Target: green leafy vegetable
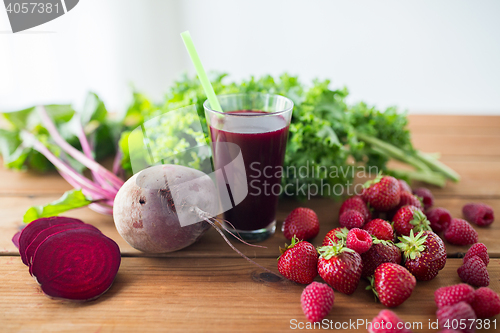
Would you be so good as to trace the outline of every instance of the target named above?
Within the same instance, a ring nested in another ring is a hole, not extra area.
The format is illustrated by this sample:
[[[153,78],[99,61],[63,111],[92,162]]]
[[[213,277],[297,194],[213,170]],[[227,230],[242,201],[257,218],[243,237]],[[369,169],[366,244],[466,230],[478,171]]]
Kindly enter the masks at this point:
[[[28,223],[40,218],[47,217],[56,216],[60,214],[69,210],[87,206],[93,201],[84,195],[81,189],[74,189],[68,191],[64,193],[62,197],[48,204],[44,205],[33,206],[28,209],[24,215],[23,220],[24,223]]]
[[[276,78],[268,75],[258,78],[253,77],[239,82],[227,82],[227,74],[213,74],[211,80],[217,94],[260,92],[284,95],[293,100],[295,104],[290,129],[284,168],[283,184],[293,196],[304,196],[304,186],[328,189],[328,191],[319,194],[336,197],[347,193],[333,190],[343,188],[352,183],[358,171],[392,174],[408,180],[415,179],[444,187],[447,178],[457,181],[459,178],[457,174],[430,155],[421,153],[413,148],[407,125],[406,113],[398,111],[394,106],[382,111],[361,102],[353,105],[346,104],[348,93],[346,88],[334,90],[330,88],[330,80],[315,80],[310,87],[300,82],[298,77],[284,74]],[[127,111],[125,123],[132,127],[138,125],[144,121],[169,110],[195,104],[199,115],[203,121],[202,128],[206,139],[208,138],[202,103],[206,100],[202,87],[196,77],[183,76],[180,80],[176,81],[166,95],[164,103],[154,104],[144,94],[134,93],[134,101]],[[122,167],[131,175],[127,144],[128,132],[123,132],[120,146],[123,152]],[[391,160],[398,160],[411,166],[415,170],[389,170],[386,164]],[[164,149],[175,150],[181,142],[175,139],[165,143]],[[202,133],[190,133],[192,141]]]

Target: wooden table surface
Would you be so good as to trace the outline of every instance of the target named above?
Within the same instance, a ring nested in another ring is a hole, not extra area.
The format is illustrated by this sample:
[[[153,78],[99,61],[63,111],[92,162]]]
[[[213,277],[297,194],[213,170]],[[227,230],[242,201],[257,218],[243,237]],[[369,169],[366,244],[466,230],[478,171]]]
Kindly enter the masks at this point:
[[[71,187],[56,174],[40,175],[32,173],[15,173],[0,168],[0,331],[13,332],[95,332],[204,331],[208,332],[229,331],[247,331],[270,332],[298,329],[307,322],[301,310],[300,296],[304,286],[282,279],[273,279],[234,253],[215,231],[211,230],[196,244],[181,251],[159,256],[147,255],[132,248],[118,235],[111,217],[99,215],[86,208],[67,213],[94,225],[119,244],[123,257],[121,266],[115,282],[109,291],[98,300],[86,303],[75,303],[50,299],[42,294],[37,284],[29,274],[11,240],[12,235],[22,226],[22,215],[28,207],[54,200]],[[461,217],[461,207],[469,201],[479,201],[489,204],[500,215],[500,117],[480,116],[438,116],[410,115],[410,128],[414,145],[425,152],[441,152],[442,161],[457,171],[463,179],[458,183],[448,183],[445,188],[430,187],[435,197],[435,205],[448,208],[454,217]],[[432,281],[418,283],[411,297],[394,311],[404,320],[423,327],[414,331],[431,332],[428,325],[436,320],[433,293],[438,287],[460,283],[456,271],[467,248],[446,244],[449,258],[443,271]],[[307,202],[281,201],[278,214],[278,231],[273,237],[262,243],[266,249],[234,244],[243,252],[267,268],[277,272],[278,247],[286,242],[280,230],[284,217],[296,206],[312,207],[318,214],[321,224],[320,235],[312,242],[318,246],[326,232],[338,225],[338,211],[340,204],[327,199],[316,199]],[[384,306],[375,302],[370,292],[363,290],[368,282],[362,281],[354,295],[348,296],[336,292],[335,304],[328,318],[332,326],[355,322],[370,321]],[[492,259],[488,267],[491,281],[490,287],[500,294],[500,221],[487,228],[476,228],[479,234],[479,241],[486,244]],[[357,329],[347,328],[342,331],[367,332],[362,324]],[[500,315],[496,318],[500,326]]]

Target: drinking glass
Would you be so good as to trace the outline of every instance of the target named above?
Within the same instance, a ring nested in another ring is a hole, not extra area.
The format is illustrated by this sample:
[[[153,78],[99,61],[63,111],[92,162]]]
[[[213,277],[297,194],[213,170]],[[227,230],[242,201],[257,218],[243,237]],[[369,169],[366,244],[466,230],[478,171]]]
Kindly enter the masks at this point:
[[[288,132],[294,103],[289,99],[279,95],[251,93],[244,94],[219,95],[218,98],[223,112],[217,111],[212,108],[209,101],[205,101],[204,106],[212,147],[214,170],[225,170],[218,173],[217,182],[219,189],[228,193],[231,198],[231,204],[223,214],[225,225],[231,232],[239,234],[246,241],[259,242],[274,234],[276,227],[276,212],[279,194],[281,193],[281,182]],[[236,154],[243,158],[243,163],[230,163],[235,160]],[[227,147],[239,147],[238,152]]]

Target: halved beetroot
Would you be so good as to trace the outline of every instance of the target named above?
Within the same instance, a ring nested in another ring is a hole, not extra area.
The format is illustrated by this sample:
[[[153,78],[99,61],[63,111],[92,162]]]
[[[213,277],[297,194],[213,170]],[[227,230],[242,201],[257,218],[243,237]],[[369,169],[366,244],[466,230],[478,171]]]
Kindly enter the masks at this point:
[[[55,225],[73,223],[85,224],[81,220],[65,217],[54,216],[56,217],[41,218],[34,221],[28,224],[21,232],[19,239],[19,251],[22,261],[26,265],[28,265],[28,261],[26,260],[25,253],[26,249],[33,240],[39,233],[45,229]]]
[[[121,258],[119,247],[114,241],[103,235],[87,229],[72,229],[59,232],[48,237],[38,246],[32,261],[32,274],[41,286],[43,292],[50,297],[84,301],[97,298],[109,289],[113,282],[120,266]]]
[[[37,235],[26,249],[24,256],[29,266],[31,266],[32,261],[34,255],[36,250],[41,243],[48,237],[52,235],[66,230],[77,229],[85,229],[92,230],[98,233],[101,233],[99,229],[89,224],[69,223],[67,224],[61,224],[52,226],[41,231]],[[30,268],[30,274],[31,272],[31,267]]]

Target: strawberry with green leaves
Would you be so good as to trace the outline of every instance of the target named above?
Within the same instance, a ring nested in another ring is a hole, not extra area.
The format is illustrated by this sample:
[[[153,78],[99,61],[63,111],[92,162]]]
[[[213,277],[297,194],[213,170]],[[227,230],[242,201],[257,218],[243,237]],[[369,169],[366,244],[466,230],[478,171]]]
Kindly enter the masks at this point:
[[[410,235],[410,230],[414,229],[414,232],[427,231],[431,231],[430,223],[427,219],[423,212],[415,206],[404,206],[397,211],[393,218],[393,225],[394,229],[399,236],[406,236]]]
[[[345,243],[349,230],[346,228],[338,227],[331,230],[326,234],[322,243],[322,246],[333,246],[338,243],[338,242],[343,240]]]
[[[401,193],[400,185],[397,179],[393,177],[380,175],[375,179],[367,182],[364,186],[365,188],[362,194],[362,198],[373,208],[378,211],[386,212],[396,207],[400,201],[400,191]]]
[[[285,248],[280,248],[281,255],[278,259],[278,270],[285,278],[301,284],[310,284],[318,274],[317,268],[318,260],[318,255],[315,248],[311,243],[304,241],[300,241],[294,236],[290,245],[289,246],[285,244]]]
[[[375,271],[374,276],[370,279],[371,285],[366,288],[371,289],[379,299],[381,303],[387,307],[395,307],[400,305],[410,297],[416,284],[416,278],[404,267],[394,263],[382,263]]]
[[[405,259],[405,266],[418,280],[425,281],[432,280],[445,265],[447,255],[445,245],[438,235],[431,231],[421,231],[416,235],[414,235],[413,230],[410,230],[410,235],[399,237],[400,243],[395,244],[401,249]]]
[[[317,249],[320,255],[318,261],[318,272],[325,282],[326,282],[336,290],[345,294],[352,294],[356,289],[360,280],[362,269],[362,260],[360,255],[353,250],[346,247],[343,240],[332,246],[323,246]]]
[[[408,192],[401,192],[399,204],[394,208],[389,211],[386,216],[390,220],[400,208],[409,205],[414,206],[420,209],[421,210],[423,210],[423,206],[420,198]]]

